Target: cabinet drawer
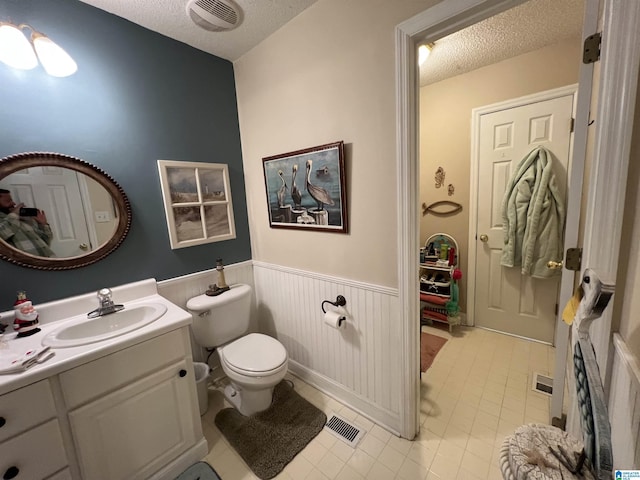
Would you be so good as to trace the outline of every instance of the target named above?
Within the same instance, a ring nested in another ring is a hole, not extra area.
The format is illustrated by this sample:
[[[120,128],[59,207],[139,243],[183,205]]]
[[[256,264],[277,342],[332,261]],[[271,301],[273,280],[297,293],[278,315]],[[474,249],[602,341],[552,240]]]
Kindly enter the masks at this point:
[[[26,432],[0,444],[0,475],[7,475],[7,473],[17,473],[16,477],[9,477],[18,480],[43,479],[61,470],[68,464],[57,419]]]
[[[56,415],[56,411],[52,393],[48,380],[44,380],[0,396],[0,442],[5,440],[34,426],[42,423]]]
[[[107,393],[163,367],[176,362],[185,357],[190,351],[187,328],[184,327],[112,354],[65,372],[59,376],[65,400],[68,408],[72,409],[92,399],[102,396]]]

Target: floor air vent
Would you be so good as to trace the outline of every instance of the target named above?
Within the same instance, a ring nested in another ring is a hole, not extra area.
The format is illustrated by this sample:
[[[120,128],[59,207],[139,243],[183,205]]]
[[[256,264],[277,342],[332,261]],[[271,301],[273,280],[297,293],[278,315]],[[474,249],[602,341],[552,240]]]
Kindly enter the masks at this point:
[[[352,447],[355,448],[358,443],[366,432],[362,428],[352,425],[346,420],[334,414],[332,414],[327,421],[325,428],[334,435]]]
[[[533,380],[532,389],[537,392],[547,395],[551,396],[553,389],[553,378],[544,375],[539,373],[534,373]]]

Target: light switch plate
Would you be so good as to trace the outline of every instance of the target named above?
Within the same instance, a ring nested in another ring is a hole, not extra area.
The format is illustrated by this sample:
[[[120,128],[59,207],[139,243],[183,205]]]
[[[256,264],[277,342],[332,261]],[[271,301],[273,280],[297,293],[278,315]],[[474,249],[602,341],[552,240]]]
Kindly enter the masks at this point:
[[[95,214],[95,219],[96,223],[102,223],[109,222],[111,219],[110,215],[108,211],[96,211]]]

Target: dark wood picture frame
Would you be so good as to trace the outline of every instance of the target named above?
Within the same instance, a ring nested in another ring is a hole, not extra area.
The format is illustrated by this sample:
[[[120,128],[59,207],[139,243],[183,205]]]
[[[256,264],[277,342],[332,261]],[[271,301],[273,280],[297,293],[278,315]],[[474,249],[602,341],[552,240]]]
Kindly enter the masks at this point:
[[[344,154],[344,141],[332,143],[263,158],[263,167],[270,227],[332,232],[337,233],[348,233],[346,181]]]
[[[111,195],[117,224],[115,230],[108,241],[86,254],[80,256],[67,258],[48,258],[31,255],[11,246],[6,242],[0,239],[0,259],[22,266],[42,270],[65,270],[83,267],[94,263],[104,258],[118,248],[122,243],[130,230],[132,221],[132,213],[129,201],[124,191],[116,181],[101,169],[78,158],[68,155],[50,152],[28,152],[13,155],[0,159],[0,179],[18,171],[42,166],[60,167],[76,171],[94,180],[100,185]]]

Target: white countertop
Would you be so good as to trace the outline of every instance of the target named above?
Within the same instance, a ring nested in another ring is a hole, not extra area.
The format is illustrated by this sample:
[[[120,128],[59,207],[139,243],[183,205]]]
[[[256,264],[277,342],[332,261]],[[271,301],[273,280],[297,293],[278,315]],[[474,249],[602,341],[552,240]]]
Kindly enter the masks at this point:
[[[125,309],[136,305],[152,303],[161,303],[167,306],[167,312],[152,323],[125,334],[98,342],[78,346],[62,348],[50,348],[55,353],[53,357],[40,364],[36,364],[22,372],[13,374],[0,374],[0,395],[33,383],[99,358],[187,325],[191,324],[192,318],[190,314],[158,294],[154,293],[124,303]],[[33,349],[42,348],[42,339],[51,332],[68,323],[77,322],[80,315],[60,319],[52,319],[39,325],[41,331],[28,337],[16,338],[16,332],[9,332],[10,326],[0,341],[0,356],[16,358]],[[143,293],[149,293],[153,290],[147,288]],[[60,301],[55,303],[58,310]],[[84,301],[84,296],[76,298]],[[113,299],[118,303],[115,294]],[[47,310],[45,305],[43,311]],[[86,316],[86,312],[81,315]]]

